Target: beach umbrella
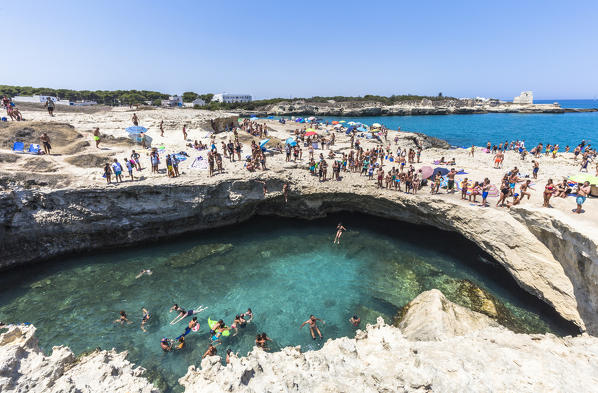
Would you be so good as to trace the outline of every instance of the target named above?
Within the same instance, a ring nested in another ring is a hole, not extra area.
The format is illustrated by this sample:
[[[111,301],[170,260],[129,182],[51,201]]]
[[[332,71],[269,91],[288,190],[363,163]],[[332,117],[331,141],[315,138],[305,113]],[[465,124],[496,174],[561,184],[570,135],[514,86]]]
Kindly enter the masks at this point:
[[[336,125],[334,124],[339,124],[339,122],[337,121],[332,121],[331,124]]]
[[[341,124],[338,124],[334,125],[334,128],[340,128],[343,126]]]
[[[368,130],[362,126],[361,126],[357,128],[357,130],[363,132],[367,132]]]
[[[310,136],[317,135],[317,133],[314,129],[310,128],[306,130],[305,136]]]
[[[585,181],[589,181],[591,185],[597,185],[598,183],[598,177],[590,175],[589,173],[583,174],[580,174],[582,173],[569,177],[569,181],[570,180],[574,182],[583,184]]]
[[[449,171],[447,168],[446,168],[439,167],[435,168],[433,172],[433,176],[436,176],[437,173],[440,173],[441,176],[443,176],[450,172]]]
[[[432,167],[428,166],[423,166],[425,167],[420,168],[422,174],[422,178],[425,179],[429,178],[434,173],[434,169]]]
[[[353,121],[351,121],[346,124],[350,125],[354,125],[359,124]]]
[[[261,147],[259,148],[264,148],[264,146],[268,143],[270,139],[263,139],[265,140],[261,140],[259,146]]]
[[[493,198],[498,197],[500,192],[499,192],[498,188],[494,185],[491,185],[488,191],[488,196]]]
[[[372,124],[372,127],[375,128],[380,128],[382,127],[381,124],[377,123]]]
[[[316,120],[316,117],[312,116],[307,119],[311,121],[312,120]]]
[[[345,123],[346,121],[345,120],[341,120],[341,121],[338,122],[340,123]]]
[[[128,133],[135,134],[143,133],[147,132],[147,128],[140,126],[132,126],[125,129]]]
[[[291,146],[295,146],[297,143],[295,139],[291,137],[289,138],[284,142],[287,144]]]

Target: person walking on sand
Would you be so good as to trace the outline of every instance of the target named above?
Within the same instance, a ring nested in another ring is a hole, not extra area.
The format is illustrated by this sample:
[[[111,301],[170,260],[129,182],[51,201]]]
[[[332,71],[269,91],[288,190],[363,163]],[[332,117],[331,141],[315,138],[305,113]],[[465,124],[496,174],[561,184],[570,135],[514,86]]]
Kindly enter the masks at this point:
[[[343,233],[346,229],[342,224],[342,222],[339,222],[338,226],[337,224],[337,230],[333,244],[340,244],[340,239]]]
[[[481,188],[482,192],[482,201],[480,206],[484,207],[488,207],[487,199],[491,186],[489,178],[485,178]],[[474,202],[475,200],[475,195],[474,197]]]
[[[532,175],[534,179],[537,179],[537,177],[539,170],[539,162],[535,160],[532,160],[533,168],[533,170]]]
[[[50,116],[54,117],[54,115],[53,113],[55,108],[55,104],[51,97],[47,97],[44,107],[46,107]]]
[[[94,131],[93,132],[93,140],[94,138],[96,148],[99,148],[100,140],[100,135],[99,128],[96,127]]]
[[[164,130],[163,125],[164,123],[162,119],[159,126],[159,128],[161,133],[160,136],[163,137],[164,135]]]
[[[469,155],[473,156],[472,157],[473,159],[475,151],[475,147],[472,143],[472,145],[470,149]]]
[[[583,213],[582,206],[586,200],[587,196],[590,194],[591,188],[589,181],[585,181],[583,185],[578,185],[578,188],[576,200],[577,208],[572,212],[579,214]]]
[[[310,315],[309,319],[301,324],[300,329],[307,324],[309,324],[311,336],[314,341],[316,338],[316,332],[321,340],[322,339],[322,335],[317,325],[317,321],[321,321],[324,325],[325,323],[326,322],[319,318],[317,318],[313,315]]]
[[[139,120],[135,112],[132,117],[132,121],[134,125],[134,126],[138,126]]]
[[[50,139],[47,133],[43,133],[39,140],[41,140],[44,151],[45,154],[50,155],[51,153],[51,148]]]

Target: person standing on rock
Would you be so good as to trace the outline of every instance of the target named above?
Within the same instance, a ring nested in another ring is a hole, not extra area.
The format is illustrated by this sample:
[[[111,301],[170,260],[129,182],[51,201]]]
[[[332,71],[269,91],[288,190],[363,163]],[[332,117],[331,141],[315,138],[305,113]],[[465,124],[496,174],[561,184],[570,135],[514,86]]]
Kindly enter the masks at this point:
[[[309,319],[301,324],[300,329],[307,324],[309,324],[311,336],[314,341],[316,338],[316,332],[321,340],[322,339],[322,335],[317,325],[317,321],[321,321],[324,325],[325,323],[326,322],[321,319],[317,318],[313,315],[310,315]]]
[[[105,177],[108,185],[109,184],[111,183],[111,177],[112,171],[109,163],[105,163],[104,169],[104,173],[103,177]]]
[[[51,97],[47,97],[46,103],[44,105],[47,109],[50,116],[54,117],[53,112],[54,112],[55,104]]]
[[[100,140],[100,135],[99,128],[95,128],[94,132],[93,133],[93,138],[95,142],[96,148],[99,148]]]
[[[578,188],[577,195],[576,199],[577,207],[573,212],[579,214],[583,213],[582,207],[588,195],[590,194],[591,188],[589,181],[585,181],[583,185],[579,185]]]
[[[121,165],[116,158],[113,161],[113,162],[112,166],[115,177],[116,182],[122,182],[122,167]]]
[[[49,155],[51,154],[51,150],[50,139],[47,133],[43,133],[39,140],[41,140],[44,151],[45,154]]]

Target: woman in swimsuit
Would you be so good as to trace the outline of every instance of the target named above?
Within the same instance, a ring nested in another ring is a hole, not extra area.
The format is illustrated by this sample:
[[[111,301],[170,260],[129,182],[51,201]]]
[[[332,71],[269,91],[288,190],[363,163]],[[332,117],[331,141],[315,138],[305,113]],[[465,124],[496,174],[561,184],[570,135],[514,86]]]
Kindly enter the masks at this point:
[[[317,325],[318,320],[325,324],[325,322],[324,321],[320,319],[315,317],[314,315],[310,315],[310,318],[306,321],[301,324],[300,329],[307,324],[309,324],[311,336],[314,341],[316,338],[315,334],[317,333],[319,336],[321,341],[322,335]]]
[[[342,224],[342,222],[340,222],[337,226],[337,230],[335,238],[333,242],[333,244],[340,244],[340,239],[343,233],[346,229]]]
[[[245,320],[246,323],[250,323],[251,322],[253,318],[253,314],[251,308],[248,308],[246,312],[242,314],[241,313],[241,317]]]
[[[361,321],[361,319],[356,315],[355,315],[349,319],[349,321],[354,327],[358,327]]]
[[[554,189],[553,181],[552,179],[548,179],[543,195],[544,199],[543,207],[550,207],[549,203],[550,199],[554,192],[555,187]]]

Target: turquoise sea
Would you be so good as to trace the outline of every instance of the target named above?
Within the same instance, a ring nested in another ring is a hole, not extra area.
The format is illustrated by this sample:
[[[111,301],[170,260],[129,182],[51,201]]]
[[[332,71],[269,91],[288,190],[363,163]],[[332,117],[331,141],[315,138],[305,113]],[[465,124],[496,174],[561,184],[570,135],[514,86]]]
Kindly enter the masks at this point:
[[[588,113],[538,114],[489,114],[455,115],[401,116],[366,117],[351,118],[347,117],[324,117],[323,120],[343,120],[360,122],[370,125],[374,123],[380,123],[391,129],[398,129],[419,132],[446,140],[453,146],[464,147],[473,145],[480,146],[485,145],[489,141],[494,144],[503,142],[524,139],[527,147],[542,143],[559,144],[563,150],[566,145],[573,147],[577,145],[583,140],[594,145],[598,144],[598,111]],[[548,103],[559,102],[564,108],[598,108],[598,100],[539,100],[535,103]]]
[[[238,225],[104,253],[92,252],[4,272],[0,276],[0,320],[11,323],[29,322],[35,324],[42,349],[49,353],[54,345],[69,345],[77,354],[97,348],[127,350],[130,360],[148,369],[148,376],[166,391],[178,391],[177,379],[184,375],[189,365],[198,365],[210,339],[206,319],[223,319],[229,326],[235,315],[252,308],[255,316],[253,322],[233,336],[223,338],[218,350],[221,355],[229,348],[243,356],[252,349],[256,333],[265,332],[273,339],[272,350],[300,344],[304,350],[319,349],[324,341],[312,341],[307,326],[300,330],[299,325],[313,313],[327,323],[321,327],[324,339],[355,335],[355,329],[347,320],[354,314],[361,316],[364,326],[381,316],[390,323],[399,309],[423,291],[438,287],[449,299],[466,306],[472,306],[472,288],[481,287],[495,299],[502,323],[519,332],[553,332],[557,334],[575,333],[539,301],[519,288],[503,269],[497,268],[479,248],[454,233],[351,213],[343,213],[323,219],[308,221],[270,217],[257,217]],[[169,323],[176,316],[168,310],[175,302],[187,309],[202,305],[209,308],[199,315],[200,331],[188,334],[184,350],[164,354],[159,345],[161,337],[174,338],[183,332],[188,319],[174,326]],[[339,245],[332,245],[336,226],[341,220],[348,229]],[[153,315],[144,333],[140,328],[143,306]],[[126,311],[132,323],[128,325],[114,323],[120,310]],[[151,269],[153,274],[134,278],[143,269]]]

